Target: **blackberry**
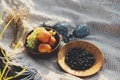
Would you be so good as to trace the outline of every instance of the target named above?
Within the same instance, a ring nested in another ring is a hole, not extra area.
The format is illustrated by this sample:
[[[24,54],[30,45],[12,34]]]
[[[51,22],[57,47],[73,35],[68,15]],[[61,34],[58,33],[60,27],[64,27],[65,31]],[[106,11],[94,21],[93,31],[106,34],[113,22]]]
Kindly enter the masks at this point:
[[[74,48],[70,49],[70,50],[66,52],[65,56],[65,60],[66,64],[72,68],[72,69],[79,70],[84,70],[88,69],[95,63],[95,59],[93,55],[89,52],[84,49],[80,48]]]

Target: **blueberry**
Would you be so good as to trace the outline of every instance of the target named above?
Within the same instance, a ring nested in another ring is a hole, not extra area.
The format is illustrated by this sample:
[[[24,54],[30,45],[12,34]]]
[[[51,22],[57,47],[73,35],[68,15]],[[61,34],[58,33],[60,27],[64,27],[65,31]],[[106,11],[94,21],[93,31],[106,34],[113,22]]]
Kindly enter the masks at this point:
[[[85,37],[90,34],[90,31],[87,25],[85,24],[81,24],[79,25],[75,28],[73,32],[73,36],[77,38],[81,38]]]
[[[63,36],[67,36],[68,32],[68,27],[70,27],[70,24],[68,23],[62,22],[60,22],[56,24],[52,27],[57,31],[59,32],[57,33],[59,33]]]
[[[69,66],[73,69],[78,70],[84,70],[88,69],[95,63],[95,59],[93,55],[89,52],[84,49],[80,48],[73,48],[68,51],[67,52],[65,55],[65,60],[68,65]]]

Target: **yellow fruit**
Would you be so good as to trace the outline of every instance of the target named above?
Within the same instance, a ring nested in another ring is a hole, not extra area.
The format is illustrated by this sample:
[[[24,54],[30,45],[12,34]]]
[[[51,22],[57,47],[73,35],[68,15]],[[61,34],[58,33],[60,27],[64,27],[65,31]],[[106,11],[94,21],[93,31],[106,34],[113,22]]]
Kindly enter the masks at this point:
[[[52,30],[50,30],[49,32],[53,37],[56,33],[56,32]]]

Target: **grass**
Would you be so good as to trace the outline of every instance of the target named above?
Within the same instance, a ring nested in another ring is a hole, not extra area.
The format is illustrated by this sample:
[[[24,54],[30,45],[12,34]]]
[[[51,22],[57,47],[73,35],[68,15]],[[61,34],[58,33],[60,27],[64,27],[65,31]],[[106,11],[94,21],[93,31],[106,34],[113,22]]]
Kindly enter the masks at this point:
[[[9,66],[9,59],[6,54],[4,50],[0,48],[0,50],[2,54],[6,61],[6,63],[3,69],[4,70],[0,70],[0,80],[4,80],[2,79],[6,80],[10,80],[17,77],[21,76],[27,69],[25,66],[20,72],[19,72],[14,76],[7,77],[5,76],[7,71],[7,69]]]
[[[9,61],[10,63],[9,59],[6,54],[4,50],[0,48],[0,50],[2,54],[5,59],[6,63],[5,61],[5,65],[2,71],[0,68],[0,80],[4,80],[2,79],[6,80],[10,80],[14,78],[18,77],[24,73],[27,69],[26,67],[24,68],[19,72],[15,75],[13,76],[7,77],[6,74],[8,72],[7,68],[9,67]],[[0,34],[0,38],[1,40],[4,33],[12,21],[17,15],[16,15],[12,17],[4,27]],[[20,38],[14,48],[14,50],[19,47],[20,42],[21,38]],[[2,18],[2,14],[0,14],[0,23],[1,25]],[[26,28],[25,27],[22,35],[22,37],[25,32]]]
[[[0,34],[0,39],[2,39],[3,34],[8,27],[12,21],[17,15],[16,15],[12,17],[4,27],[1,33]]]

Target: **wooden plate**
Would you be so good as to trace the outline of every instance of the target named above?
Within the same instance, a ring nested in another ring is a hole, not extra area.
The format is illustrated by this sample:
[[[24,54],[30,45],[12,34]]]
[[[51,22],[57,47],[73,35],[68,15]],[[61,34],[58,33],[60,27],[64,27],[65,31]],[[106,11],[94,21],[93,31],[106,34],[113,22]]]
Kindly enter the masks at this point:
[[[83,77],[92,75],[96,73],[100,70],[104,63],[104,58],[103,54],[100,50],[99,48],[98,48],[93,44],[89,42],[85,41],[84,41],[78,40],[80,41],[73,41],[68,43],[61,48],[58,54],[58,62],[62,69],[67,72],[71,74],[76,76]],[[92,67],[86,70],[76,70],[72,69],[66,64],[65,59],[65,55],[67,51],[73,48],[75,48],[75,47],[79,48],[83,48],[92,53],[96,60]]]

